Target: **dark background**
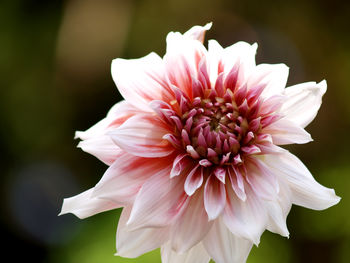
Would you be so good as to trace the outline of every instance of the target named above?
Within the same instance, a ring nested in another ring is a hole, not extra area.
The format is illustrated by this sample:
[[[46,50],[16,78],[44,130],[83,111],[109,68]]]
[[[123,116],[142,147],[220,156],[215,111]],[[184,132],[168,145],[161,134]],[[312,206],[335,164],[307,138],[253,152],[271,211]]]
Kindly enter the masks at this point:
[[[115,57],[137,58],[154,51],[163,56],[165,49],[165,36],[170,31],[184,32],[194,25],[203,25],[212,20],[214,26],[207,34],[207,39],[215,38],[225,47],[241,40],[259,44],[257,63],[286,63],[290,68],[289,86],[300,82],[328,80],[328,89],[318,116],[307,129],[315,141],[306,145],[290,146],[290,150],[302,159],[320,183],[335,190],[342,199],[338,205],[325,211],[311,211],[294,205],[288,218],[288,224],[291,236],[287,239],[265,231],[258,249],[254,248],[247,262],[349,262],[350,256],[350,193],[349,131],[350,127],[350,40],[349,27],[350,5],[348,1],[282,1],[178,0],[73,0],[69,1],[19,0],[2,0],[0,4],[0,95],[1,203],[1,233],[5,255],[9,257],[8,261],[33,260],[37,262],[92,262],[160,262],[159,251],[153,252],[137,260],[130,260],[114,257],[115,247],[115,232],[120,211],[110,211],[82,221],[71,215],[58,217],[63,198],[77,194],[97,183],[106,166],[93,157],[76,148],[78,142],[73,139],[75,130],[85,130],[104,117],[110,107],[121,99],[110,75],[110,62]]]

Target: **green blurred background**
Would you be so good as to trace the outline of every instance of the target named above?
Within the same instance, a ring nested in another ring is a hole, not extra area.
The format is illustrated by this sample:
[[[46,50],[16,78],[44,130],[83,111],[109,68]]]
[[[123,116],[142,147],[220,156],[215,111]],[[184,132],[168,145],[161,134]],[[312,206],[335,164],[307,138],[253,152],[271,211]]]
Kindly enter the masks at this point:
[[[338,205],[325,211],[311,211],[294,205],[288,218],[288,223],[291,234],[289,240],[265,231],[259,248],[254,247],[247,262],[350,262],[350,164],[349,160],[350,102],[350,37],[349,30],[350,2],[337,0],[285,1],[278,3],[273,1],[191,0],[73,0],[68,1],[50,0],[2,0],[0,4],[0,117],[1,121],[0,140],[2,177],[1,190],[1,232],[4,243],[3,250],[12,263],[28,259],[37,262],[95,263],[104,262],[160,262],[159,250],[152,252],[138,259],[132,260],[115,257],[115,232],[120,211],[110,211],[82,221],[71,215],[57,217],[64,197],[69,197],[93,186],[107,167],[93,157],[76,148],[77,141],[73,140],[74,130],[85,130],[104,117],[109,108],[121,98],[110,76],[110,62],[115,57],[138,58],[154,50],[162,56],[165,51],[165,36],[171,30],[183,32],[197,24],[203,25],[210,21],[214,24],[207,37],[217,39],[224,47],[240,40],[259,43],[257,63],[286,63],[290,68],[289,85],[302,82],[328,80],[328,89],[318,116],[307,129],[313,136],[314,142],[304,145],[293,146],[289,149],[301,158],[320,183],[335,189],[342,200]]]

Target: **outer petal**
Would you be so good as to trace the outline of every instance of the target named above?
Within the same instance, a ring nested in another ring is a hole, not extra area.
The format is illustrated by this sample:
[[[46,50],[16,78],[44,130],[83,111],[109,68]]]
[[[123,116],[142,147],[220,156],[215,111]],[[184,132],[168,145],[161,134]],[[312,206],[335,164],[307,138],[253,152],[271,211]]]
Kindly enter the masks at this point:
[[[286,223],[286,219],[289,212],[291,208],[292,203],[290,190],[288,185],[284,183],[280,182],[280,189],[278,197],[275,201],[267,201],[265,206],[266,206],[270,220],[268,222],[267,229],[272,232],[277,233],[283,236],[289,237],[289,232]]]
[[[98,137],[85,140],[80,142],[78,145],[82,150],[95,156],[100,160],[105,163],[105,164],[110,165],[116,160],[118,156],[122,151],[112,140],[109,136],[105,135],[103,135]]]
[[[285,115],[287,119],[294,122],[302,127],[306,127],[315,117],[321,105],[322,101],[322,97],[327,89],[327,84],[325,80],[317,84],[313,82],[304,83],[289,87],[285,89],[284,93],[288,98],[281,108],[281,112]]]
[[[263,132],[271,135],[272,137],[273,143],[279,145],[293,144],[295,143],[300,144],[307,143],[311,141],[312,141],[311,135],[298,125],[293,122],[292,122],[285,118],[283,118],[269,125],[263,129]]]
[[[69,198],[65,198],[62,207],[61,211],[59,215],[67,214],[68,213],[72,213],[81,219],[103,212],[121,207],[119,203],[92,197],[93,188],[85,191],[75,196]]]
[[[114,80],[122,96],[131,104],[144,111],[152,111],[148,105],[149,102],[156,99],[169,101],[171,97],[168,86],[165,80],[165,71],[163,61],[158,55],[153,52],[143,58],[130,60],[122,59],[117,59],[113,60],[111,68],[113,80]]]
[[[287,152],[279,155],[266,155],[265,161],[267,165],[279,173],[280,179],[285,181],[289,185],[291,192],[291,198],[293,203],[302,206],[312,209],[317,210],[325,209],[338,203],[340,199],[335,193],[333,189],[326,188],[317,182],[315,180],[309,171],[297,157]]]
[[[204,26],[195,26],[191,28],[191,29],[184,33],[184,36],[187,37],[198,40],[199,41],[203,43],[205,34],[205,32],[211,28],[212,24],[213,23],[208,23]]]
[[[204,248],[202,243],[199,243],[188,251],[184,253],[176,253],[176,252],[172,250],[171,246],[169,243],[164,245],[161,248],[161,253],[162,263],[180,263],[178,262],[185,263],[207,263],[211,260],[208,254]]]
[[[260,64],[256,66],[256,67],[251,75],[250,75],[248,83],[248,90],[264,83],[266,86],[263,91],[261,96],[265,97],[269,97],[277,94],[281,94],[286,86],[288,76],[289,72],[289,68],[284,64]]]
[[[247,239],[254,243],[258,245],[260,241],[260,237],[266,228],[267,223],[268,219],[266,208],[264,205],[263,201],[260,200],[249,187],[244,187],[247,195],[247,200],[243,201],[236,196],[230,186],[226,188],[227,196],[227,200],[225,209],[222,217],[225,224],[230,231],[235,235],[239,237]]]
[[[92,127],[85,131],[77,131],[74,138],[79,138],[85,140],[97,137],[103,135],[105,135],[108,130],[117,128],[118,127],[129,118],[134,115],[141,112],[139,110],[124,100],[117,103],[111,108],[107,114],[107,116],[96,124],[92,126]]]
[[[202,240],[209,230],[213,222],[208,222],[208,217],[204,208],[203,201],[203,191],[198,191],[195,195],[191,197],[188,205],[181,216],[177,219],[175,224],[171,228],[171,232],[170,243],[173,250],[178,253],[183,253],[191,248],[195,245]]]
[[[169,178],[169,173],[157,173],[148,180],[144,184],[136,197],[128,223],[129,229],[136,229],[146,227],[162,227],[170,225],[181,213],[187,204],[187,196],[183,189],[184,178],[179,177]]]
[[[77,145],[85,151],[95,156],[102,161],[108,165],[110,165],[115,161],[121,150],[112,140],[110,136],[106,134],[112,130],[117,128],[130,117],[140,112],[134,107],[125,101],[121,101],[113,106],[105,118],[87,130],[83,132],[77,130],[75,138],[79,138],[83,140]]]
[[[215,220],[215,222],[209,233],[203,241],[203,243],[207,251],[214,261],[218,263],[241,263],[246,262],[247,258],[252,247],[253,243],[245,239],[236,236],[232,234],[222,222],[221,219]]]
[[[157,248],[167,241],[168,237],[168,228],[151,228],[141,229],[133,231],[128,231],[126,224],[129,217],[131,210],[130,206],[123,209],[123,210],[119,220],[117,231],[116,243],[117,253],[116,255],[131,258],[135,258],[141,255]]]
[[[152,159],[134,156],[126,152],[122,152],[117,159],[107,170],[100,181],[95,187],[94,192],[94,196],[110,200],[114,200],[126,204],[132,203],[141,187],[145,182],[155,174],[163,173],[165,174],[169,174],[171,166],[171,159],[167,158],[159,158],[156,162]]]
[[[143,114],[134,116],[122,124],[119,128],[112,131],[108,133],[111,137],[114,142],[124,150],[134,155],[144,157],[163,157],[169,155],[175,150],[167,140],[163,139],[163,136],[170,132],[166,128],[164,123],[155,116],[150,114]]]

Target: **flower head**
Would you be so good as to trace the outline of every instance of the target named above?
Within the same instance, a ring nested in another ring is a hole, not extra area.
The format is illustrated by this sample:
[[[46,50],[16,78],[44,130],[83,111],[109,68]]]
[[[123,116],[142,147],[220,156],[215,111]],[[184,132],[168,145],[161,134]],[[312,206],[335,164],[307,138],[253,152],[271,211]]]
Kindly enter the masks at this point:
[[[109,166],[99,183],[91,189],[64,201],[62,213],[70,212],[82,218],[104,211],[124,206],[118,227],[117,236],[117,254],[126,257],[135,257],[161,246],[162,262],[208,262],[211,258],[217,262],[245,262],[253,244],[258,244],[262,233],[267,229],[285,236],[289,235],[285,220],[293,203],[313,209],[325,209],[339,202],[340,198],[335,195],[334,190],[326,188],[316,182],[308,170],[299,159],[286,150],[277,146],[295,143],[306,143],[312,140],[304,128],[314,119],[321,104],[321,99],[326,90],[326,82],[309,82],[285,88],[288,75],[288,67],[283,64],[254,64],[257,45],[240,42],[224,49],[214,40],[209,40],[208,50],[202,44],[205,32],[212,26],[208,23],[205,27],[195,26],[184,34],[170,32],[167,37],[167,50],[163,59],[154,53],[139,59],[131,60],[117,59],[112,62],[112,76],[124,100],[113,106],[106,118],[85,132],[77,132],[76,136],[83,140],[78,144],[82,149],[94,155]]]

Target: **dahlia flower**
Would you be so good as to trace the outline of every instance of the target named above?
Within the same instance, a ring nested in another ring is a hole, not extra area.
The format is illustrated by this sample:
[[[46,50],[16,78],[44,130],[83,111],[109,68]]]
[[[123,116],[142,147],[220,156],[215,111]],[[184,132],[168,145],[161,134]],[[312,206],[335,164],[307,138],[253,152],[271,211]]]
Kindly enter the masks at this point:
[[[226,48],[221,47],[215,40],[210,40],[206,49],[203,44],[204,34],[212,26],[208,23],[205,27],[195,26],[185,33],[171,32],[166,36],[167,48],[163,59],[153,52],[137,60],[115,59],[112,63],[112,76],[124,100],[113,106],[105,118],[86,131],[75,133],[82,140],[78,146],[110,166],[96,186],[78,195],[64,200],[61,214],[72,213],[81,219],[104,211],[123,207],[118,226],[116,241],[117,255],[132,258],[160,247],[162,262],[205,263],[212,259],[219,263],[245,262],[253,244],[258,245],[264,229],[289,237],[286,220],[292,204],[318,210],[325,209],[340,202],[333,190],[320,185],[298,158],[280,146],[294,143],[303,144],[312,140],[310,134],[303,129],[315,118],[326,89],[326,81],[305,83],[285,88],[288,75],[288,67],[283,64],[255,64],[256,45],[240,42]]]

